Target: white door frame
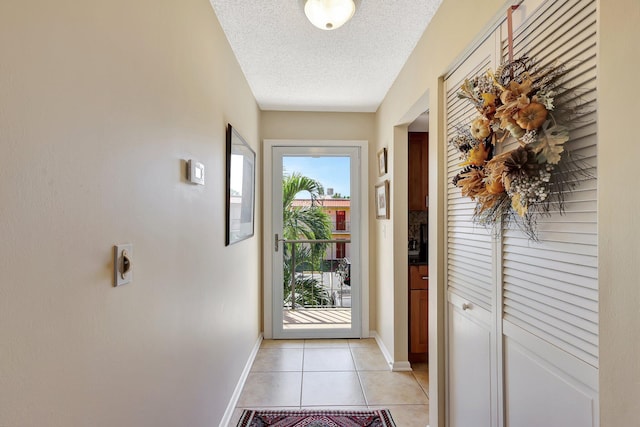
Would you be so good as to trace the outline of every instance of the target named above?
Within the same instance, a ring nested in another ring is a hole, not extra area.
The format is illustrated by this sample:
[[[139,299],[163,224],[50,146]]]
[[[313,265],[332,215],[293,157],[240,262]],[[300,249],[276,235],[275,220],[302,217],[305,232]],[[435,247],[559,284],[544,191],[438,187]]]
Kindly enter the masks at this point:
[[[368,163],[369,165],[368,141],[358,140],[264,140],[263,147],[263,202],[262,211],[263,225],[263,332],[265,339],[273,338],[273,325],[274,317],[272,299],[274,233],[272,227],[272,207],[273,193],[272,189],[273,177],[272,165],[273,161],[272,151],[274,147],[280,146],[317,147],[356,147],[360,149],[360,189],[352,189],[352,191],[360,191],[361,206],[360,213],[360,242],[361,246],[360,255],[361,270],[360,315],[360,337],[369,337],[369,217],[370,211],[369,204]]]

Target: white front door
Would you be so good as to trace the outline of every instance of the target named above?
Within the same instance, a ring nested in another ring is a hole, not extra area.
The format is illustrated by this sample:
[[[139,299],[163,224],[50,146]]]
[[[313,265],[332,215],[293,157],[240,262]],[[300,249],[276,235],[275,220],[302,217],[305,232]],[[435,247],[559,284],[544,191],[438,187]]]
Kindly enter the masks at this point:
[[[362,291],[363,263],[361,241],[365,223],[362,219],[365,188],[361,184],[361,147],[357,145],[324,145],[299,143],[294,145],[274,145],[270,150],[271,184],[269,201],[264,206],[271,211],[270,253],[271,275],[269,296],[265,291],[265,297],[271,300],[271,330],[273,338],[355,338],[364,336],[362,325],[363,295]],[[265,323],[265,336],[269,336],[268,328]]]

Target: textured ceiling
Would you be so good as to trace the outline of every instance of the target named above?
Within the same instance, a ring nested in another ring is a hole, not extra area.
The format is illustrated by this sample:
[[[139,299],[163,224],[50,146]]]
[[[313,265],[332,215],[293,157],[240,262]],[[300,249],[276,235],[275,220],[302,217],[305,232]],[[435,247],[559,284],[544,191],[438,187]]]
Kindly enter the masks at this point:
[[[211,0],[212,5],[261,109],[266,110],[375,112],[412,51],[442,0],[356,0],[356,11],[352,19],[340,28],[332,31],[324,31],[316,28],[307,20],[303,10],[305,0]]]

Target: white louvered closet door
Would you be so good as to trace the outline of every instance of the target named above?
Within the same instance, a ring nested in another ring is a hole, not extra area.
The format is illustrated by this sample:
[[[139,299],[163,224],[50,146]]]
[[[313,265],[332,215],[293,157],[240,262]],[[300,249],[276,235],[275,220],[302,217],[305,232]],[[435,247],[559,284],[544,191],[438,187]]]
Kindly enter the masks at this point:
[[[522,12],[513,15],[522,19],[514,24],[514,58],[526,55],[539,61],[541,65],[566,64],[566,76],[562,82],[566,92],[556,98],[556,106],[566,105],[580,107],[581,113],[569,126],[571,133],[567,148],[585,164],[590,177],[582,176],[573,181],[576,186],[566,199],[564,216],[557,212],[538,221],[539,242],[533,243],[518,231],[504,230],[502,242],[502,265],[505,395],[508,405],[506,424],[510,426],[598,426],[598,272],[597,268],[596,113],[596,2],[592,0],[571,0],[567,1],[525,1]],[[507,59],[506,26],[502,26],[503,58]]]
[[[554,212],[538,221],[538,242],[533,242],[517,229],[505,229],[497,240],[483,228],[472,224],[474,202],[460,195],[460,189],[452,186],[451,180],[460,169],[457,149],[448,147],[446,272],[447,298],[447,412],[449,427],[477,426],[536,427],[540,426],[595,427],[599,426],[598,393],[598,306],[596,167],[597,163],[596,104],[596,67],[597,13],[595,0],[571,0],[561,1],[525,0],[514,13],[514,57],[529,56],[543,66],[555,63],[565,64],[567,71],[563,86],[568,90],[556,97],[556,105],[582,106],[581,115],[569,125],[571,132],[567,147],[587,168],[588,176],[577,177],[572,193],[567,194],[564,215]],[[447,141],[454,135],[456,126],[467,126],[476,113],[469,102],[458,99],[456,94],[464,78],[476,75],[507,61],[507,26],[505,22],[490,38],[445,79]],[[493,53],[502,59],[493,62]]]
[[[468,198],[461,196],[460,189],[452,185],[452,179],[461,170],[459,152],[450,146],[448,150],[447,169],[447,290],[448,303],[447,318],[447,350],[448,354],[447,401],[450,427],[489,427],[495,425],[498,416],[495,349],[496,286],[494,262],[495,246],[492,235],[483,227],[474,225],[471,219],[476,204]],[[456,134],[456,127],[468,124],[477,113],[471,104],[457,97],[457,92],[466,78],[483,73],[490,68],[495,67],[496,47],[495,37],[490,37],[459,67],[445,80],[447,141]]]

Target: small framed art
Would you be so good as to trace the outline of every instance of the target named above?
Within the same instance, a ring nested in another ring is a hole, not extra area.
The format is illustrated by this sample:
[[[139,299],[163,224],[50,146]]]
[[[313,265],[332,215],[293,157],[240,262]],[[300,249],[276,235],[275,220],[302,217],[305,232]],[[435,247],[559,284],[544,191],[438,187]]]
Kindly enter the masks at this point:
[[[379,184],[375,185],[375,197],[376,219],[390,219],[389,194],[389,189],[390,185],[389,180],[385,180],[384,182]]]
[[[387,148],[385,147],[379,151],[377,155],[378,157],[378,168],[379,176],[384,176],[387,172]]]

